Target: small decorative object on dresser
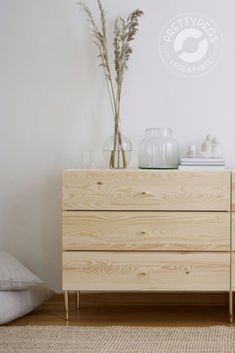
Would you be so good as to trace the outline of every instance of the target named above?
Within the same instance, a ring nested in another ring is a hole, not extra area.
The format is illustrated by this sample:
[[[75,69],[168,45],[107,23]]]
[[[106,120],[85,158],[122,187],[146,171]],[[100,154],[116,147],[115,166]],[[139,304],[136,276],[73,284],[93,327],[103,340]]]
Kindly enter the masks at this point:
[[[145,137],[140,144],[139,149],[139,168],[144,169],[177,169],[179,162],[178,148],[176,140],[173,138],[172,129],[168,128],[151,128],[145,130]]]
[[[213,144],[212,149],[212,156],[215,158],[221,157],[221,146],[218,138],[216,137],[214,137],[212,141]]]
[[[208,158],[214,157],[215,158],[221,157],[221,148],[219,140],[217,137],[213,137],[212,135],[208,134],[202,144],[201,149],[201,155]]]
[[[108,90],[114,119],[114,134],[105,144],[105,154],[109,153],[109,168],[127,168],[132,147],[130,141],[122,134],[120,125],[121,115],[120,111],[121,105],[121,99],[124,76],[124,74],[127,68],[127,63],[132,53],[130,42],[133,41],[138,30],[139,22],[138,24],[139,18],[143,15],[142,11],[138,9],[131,13],[126,20],[120,17],[116,18],[114,26],[114,38],[113,42],[114,48],[114,58],[115,78],[112,72],[111,63],[108,51],[106,23],[106,16],[101,1],[97,0],[101,19],[101,29],[99,29],[93,17],[92,13],[86,5],[82,3],[79,3],[81,7],[86,13],[91,26],[92,34],[95,38],[94,42],[98,48],[99,55],[98,56],[102,63],[99,65],[103,67]]]
[[[186,157],[180,157],[179,169],[182,170],[226,170],[226,163],[225,159],[221,156],[221,148],[220,143],[217,137],[213,137],[212,135],[208,134],[203,142],[201,146],[201,152],[199,156],[196,155],[196,146],[191,146],[193,145],[188,146],[188,149],[186,153]]]
[[[201,149],[201,155],[208,158],[211,157],[212,157],[212,145],[213,147],[212,139],[213,139],[212,135],[208,134],[202,144]]]
[[[96,291],[136,291],[223,292],[229,293],[229,322],[233,319],[233,301],[232,290],[235,290],[235,257],[232,251],[232,238],[231,211],[232,199],[235,205],[235,197],[231,190],[231,171],[189,172],[171,170],[68,170],[64,172],[63,183],[63,287],[65,295],[66,320],[70,316],[68,303],[69,291],[91,290]],[[233,185],[235,189],[235,177]]]
[[[196,157],[196,145],[189,145],[186,153],[186,157],[190,158],[195,157]]]

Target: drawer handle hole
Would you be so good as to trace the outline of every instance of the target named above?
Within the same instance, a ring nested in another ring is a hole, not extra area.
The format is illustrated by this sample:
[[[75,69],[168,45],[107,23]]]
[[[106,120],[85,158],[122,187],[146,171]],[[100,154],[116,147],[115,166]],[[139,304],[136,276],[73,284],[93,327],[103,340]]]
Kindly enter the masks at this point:
[[[149,195],[150,193],[146,191],[144,191],[143,190],[142,195]]]
[[[103,185],[103,182],[102,181],[98,181],[97,184],[98,185]]]

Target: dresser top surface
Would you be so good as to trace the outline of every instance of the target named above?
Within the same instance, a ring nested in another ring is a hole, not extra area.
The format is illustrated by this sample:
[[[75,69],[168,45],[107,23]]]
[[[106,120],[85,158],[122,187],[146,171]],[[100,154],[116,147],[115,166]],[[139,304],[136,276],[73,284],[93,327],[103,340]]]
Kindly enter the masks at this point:
[[[73,169],[64,169],[64,172],[108,172],[113,173],[134,172],[142,172],[151,173],[149,172],[156,173],[162,172],[173,173],[183,173],[187,172],[192,173],[203,173],[207,172],[211,173],[231,173],[231,172],[235,173],[235,170],[226,169],[224,170],[205,170],[201,169],[195,170],[189,170],[169,169],[140,169],[136,168],[118,169],[101,168],[93,169],[71,168]]]

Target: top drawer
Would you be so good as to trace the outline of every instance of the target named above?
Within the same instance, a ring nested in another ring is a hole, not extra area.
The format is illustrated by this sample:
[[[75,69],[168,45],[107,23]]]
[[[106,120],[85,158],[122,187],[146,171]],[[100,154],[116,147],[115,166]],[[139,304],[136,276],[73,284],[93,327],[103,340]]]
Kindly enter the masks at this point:
[[[218,211],[230,211],[230,172],[226,171],[216,172],[211,171],[207,172],[172,171],[128,170],[68,170],[64,172],[63,185],[63,209],[66,210],[167,210]]]

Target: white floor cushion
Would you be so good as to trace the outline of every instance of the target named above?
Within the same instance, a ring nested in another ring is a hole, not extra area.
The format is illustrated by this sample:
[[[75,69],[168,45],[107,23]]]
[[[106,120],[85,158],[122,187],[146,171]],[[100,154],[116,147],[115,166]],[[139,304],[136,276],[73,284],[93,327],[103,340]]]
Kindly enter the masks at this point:
[[[0,290],[12,290],[25,289],[31,286],[40,284],[43,282],[28,269],[24,266],[16,259],[11,255],[3,251],[0,251]]]
[[[0,291],[0,325],[5,324],[13,320],[23,316],[30,312],[34,309],[52,296],[53,292],[47,288],[42,286],[35,286],[25,290],[11,291]]]

